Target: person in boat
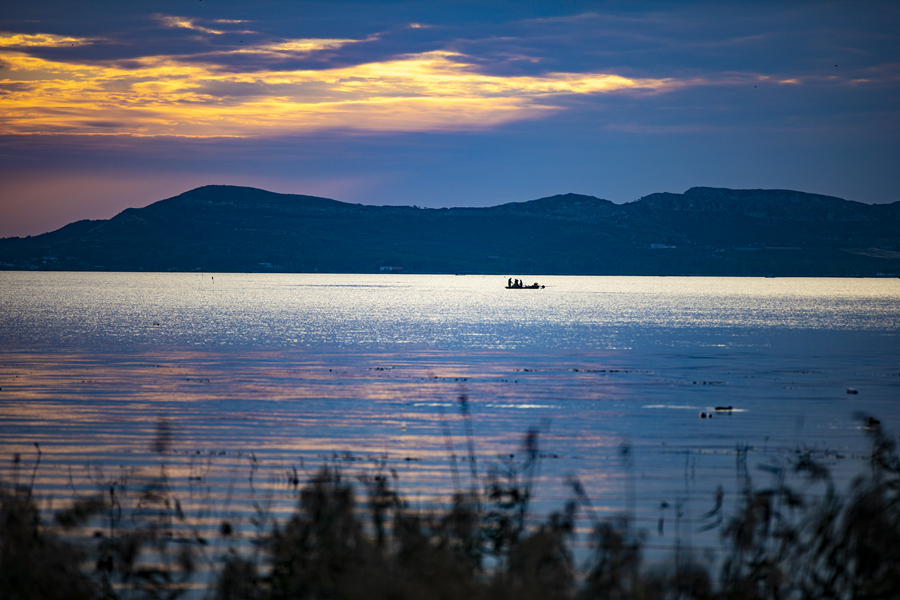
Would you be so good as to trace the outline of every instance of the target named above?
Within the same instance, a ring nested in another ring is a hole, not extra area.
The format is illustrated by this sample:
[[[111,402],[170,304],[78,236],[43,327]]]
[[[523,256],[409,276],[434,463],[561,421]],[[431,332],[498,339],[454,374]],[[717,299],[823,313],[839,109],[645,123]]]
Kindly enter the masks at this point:
[[[509,278],[508,283],[508,288],[511,288],[513,284],[513,279],[511,278]]]

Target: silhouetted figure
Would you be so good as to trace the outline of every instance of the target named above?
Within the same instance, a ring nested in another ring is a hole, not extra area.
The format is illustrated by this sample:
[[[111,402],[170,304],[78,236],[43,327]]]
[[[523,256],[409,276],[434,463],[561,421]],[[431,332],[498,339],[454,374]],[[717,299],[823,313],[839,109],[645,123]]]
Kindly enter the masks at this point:
[[[508,288],[511,288],[513,284],[513,279],[511,278],[509,278],[508,283]]]

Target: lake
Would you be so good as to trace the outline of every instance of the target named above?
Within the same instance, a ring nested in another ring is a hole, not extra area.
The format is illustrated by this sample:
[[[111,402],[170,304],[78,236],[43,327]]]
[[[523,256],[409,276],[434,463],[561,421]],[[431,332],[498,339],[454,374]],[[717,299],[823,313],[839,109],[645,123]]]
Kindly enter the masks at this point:
[[[843,483],[864,466],[867,444],[858,414],[874,414],[893,435],[900,431],[900,279],[679,278],[675,277],[527,277],[547,286],[540,290],[506,290],[506,277],[398,275],[0,272],[0,473],[5,481],[30,479],[40,447],[34,486],[47,509],[118,479],[139,484],[163,463],[187,510],[229,515],[249,532],[253,501],[265,496],[274,515],[285,516],[294,506],[291,481],[332,463],[354,476],[392,468],[399,487],[413,504],[445,503],[454,490],[483,485],[486,472],[522,461],[524,433],[537,429],[541,459],[535,485],[535,513],[558,509],[572,494],[570,480],[578,478],[599,515],[633,509],[640,526],[653,531],[652,547],[670,549],[677,531],[670,525],[677,504],[688,532],[697,530],[719,484],[726,489],[726,506],[734,506],[742,467],[762,486],[771,473],[757,466],[787,465],[798,451],[808,451],[828,465]],[[166,454],[155,453],[151,446],[161,421],[172,434]],[[698,536],[696,544],[715,545],[715,538]]]

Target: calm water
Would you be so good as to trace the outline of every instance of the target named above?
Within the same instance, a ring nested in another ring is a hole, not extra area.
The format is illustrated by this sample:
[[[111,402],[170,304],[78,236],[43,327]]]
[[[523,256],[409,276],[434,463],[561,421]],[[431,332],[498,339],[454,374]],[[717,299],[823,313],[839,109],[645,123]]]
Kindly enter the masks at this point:
[[[173,431],[172,452],[164,459],[175,486],[181,486],[187,506],[210,505],[239,514],[265,489],[276,513],[285,514],[293,506],[287,483],[295,468],[301,477],[326,462],[338,462],[350,473],[368,473],[382,462],[399,473],[399,485],[416,502],[429,503],[473,482],[469,464],[453,458],[466,455],[466,427],[457,398],[468,397],[478,476],[518,450],[528,428],[539,427],[543,457],[537,489],[538,509],[558,508],[569,493],[565,477],[579,477],[599,512],[614,512],[632,505],[659,548],[671,546],[673,529],[656,534],[661,502],[683,502],[689,522],[711,507],[713,490],[721,482],[735,501],[737,447],[746,448],[747,465],[758,484],[769,481],[756,465],[787,461],[798,448],[812,449],[845,480],[861,468],[866,442],[855,412],[876,414],[890,431],[900,432],[900,279],[844,279],[538,277],[545,290],[505,290],[505,278],[473,276],[24,273],[0,272],[0,456],[23,455],[19,475],[4,461],[3,477],[29,476],[37,442],[43,454],[35,486],[49,505],[123,475],[138,481],[161,460],[149,450],[158,419],[165,416]],[[700,419],[717,406],[734,406],[734,411]],[[619,454],[623,443],[632,448],[630,463]]]

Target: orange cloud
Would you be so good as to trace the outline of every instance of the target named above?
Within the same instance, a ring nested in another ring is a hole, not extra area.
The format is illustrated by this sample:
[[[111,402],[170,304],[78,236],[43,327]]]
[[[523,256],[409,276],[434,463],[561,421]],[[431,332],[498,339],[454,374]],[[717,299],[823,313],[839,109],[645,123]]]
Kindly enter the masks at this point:
[[[419,131],[489,127],[516,120],[533,119],[562,109],[558,99],[564,96],[630,92],[662,92],[691,84],[673,79],[637,79],[602,73],[552,73],[541,76],[497,76],[480,73],[461,54],[443,51],[415,54],[392,60],[331,69],[282,71],[225,71],[212,61],[204,65],[177,55],[131,60],[126,68],[102,64],[54,61],[27,54],[25,46],[67,46],[91,43],[84,39],[44,35],[0,36],[0,58],[7,68],[0,83],[0,134],[62,133],[149,136],[261,136],[332,129],[372,131]],[[262,60],[301,56],[350,44],[357,40],[331,39],[298,39],[225,51],[219,55],[255,55]],[[183,18],[166,17],[166,25],[217,34]]]
[[[41,46],[45,47],[68,46],[76,44],[80,44],[91,41],[83,38],[77,38],[47,34],[22,34],[4,35],[0,34],[0,48],[9,47],[22,47]]]

